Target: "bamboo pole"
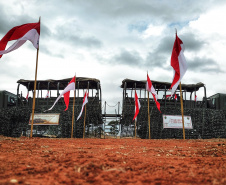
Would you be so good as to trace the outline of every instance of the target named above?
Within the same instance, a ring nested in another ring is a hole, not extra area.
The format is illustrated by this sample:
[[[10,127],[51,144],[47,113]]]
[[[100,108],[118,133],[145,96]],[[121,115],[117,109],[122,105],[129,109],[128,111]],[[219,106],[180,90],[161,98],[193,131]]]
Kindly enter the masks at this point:
[[[84,125],[83,136],[83,140],[85,137],[85,127],[86,115],[86,106],[85,104],[85,108],[84,119]]]
[[[75,100],[76,92],[74,89],[74,94],[73,103],[73,107],[72,120],[72,127],[71,134],[71,138],[73,138],[73,134],[74,120],[74,114]],[[76,74],[75,76],[75,89],[76,87]]]
[[[136,122],[137,118],[135,118],[135,140],[136,138]]]
[[[181,109],[182,118],[183,132],[183,138],[185,141],[185,133],[184,122],[184,118],[183,105],[183,101],[182,92],[181,81],[180,83],[180,95]]]
[[[148,99],[148,118],[149,132],[149,139],[151,139],[151,135],[150,122],[150,118],[149,105],[149,91],[147,91]]]
[[[33,131],[34,116],[35,104],[36,89],[37,75],[38,61],[39,47],[39,43],[38,41],[38,45],[36,57],[36,62],[35,77],[34,87],[33,98],[32,112],[32,116],[31,129],[30,137],[32,137]],[[41,20],[41,16],[39,19],[39,23]]]

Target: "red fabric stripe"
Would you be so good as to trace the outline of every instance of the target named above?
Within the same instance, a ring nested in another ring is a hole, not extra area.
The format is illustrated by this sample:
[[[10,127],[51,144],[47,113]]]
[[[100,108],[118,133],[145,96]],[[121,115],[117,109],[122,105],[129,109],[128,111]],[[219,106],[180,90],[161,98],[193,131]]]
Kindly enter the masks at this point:
[[[87,91],[86,91],[84,96],[83,103],[84,104],[87,94]]]
[[[150,90],[152,86],[152,83],[147,73],[147,77],[148,87]]]
[[[135,114],[133,120],[136,118],[139,112],[139,109],[138,100],[139,102],[138,97],[136,91],[135,92]]]
[[[66,111],[67,110],[69,105],[69,101],[70,91],[69,91],[65,93],[64,96],[64,100],[66,107],[67,108],[63,111]]]
[[[174,69],[175,71],[175,75],[172,83],[170,89],[172,89],[172,88],[180,78],[180,70],[178,57],[182,48],[181,49],[181,44],[183,44],[183,43],[176,34],[176,38],[174,44],[172,53],[171,58],[171,65]]]
[[[152,92],[153,97],[157,107],[161,114],[160,105],[160,104],[157,100],[154,94]]]

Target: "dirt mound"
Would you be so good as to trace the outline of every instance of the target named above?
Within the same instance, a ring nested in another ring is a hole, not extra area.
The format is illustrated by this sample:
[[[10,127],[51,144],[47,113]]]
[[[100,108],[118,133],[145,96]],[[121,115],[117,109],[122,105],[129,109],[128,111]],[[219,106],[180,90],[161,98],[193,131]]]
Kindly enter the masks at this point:
[[[27,137],[16,138],[0,137],[0,184],[99,184],[169,184],[226,184],[226,139],[196,140],[153,140],[131,139],[60,139],[38,138],[25,138]]]

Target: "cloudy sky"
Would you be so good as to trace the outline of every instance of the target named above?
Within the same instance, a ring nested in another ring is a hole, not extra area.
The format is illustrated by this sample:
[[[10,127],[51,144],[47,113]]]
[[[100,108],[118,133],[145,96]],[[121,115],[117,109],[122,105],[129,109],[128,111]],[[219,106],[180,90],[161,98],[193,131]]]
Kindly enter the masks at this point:
[[[37,80],[70,78],[75,74],[80,77],[98,78],[101,83],[103,102],[107,101],[110,106],[122,101],[122,90],[120,86],[123,79],[146,80],[147,70],[152,80],[172,82],[173,70],[170,64],[170,59],[175,36],[175,27],[186,48],[184,54],[188,64],[188,70],[181,83],[189,84],[203,82],[207,87],[207,97],[217,93],[226,93],[225,79],[226,63],[226,25],[225,21],[226,13],[226,0],[201,0],[197,1],[187,0],[117,0],[28,0],[9,0],[0,2],[0,40],[12,27],[27,23],[37,22],[41,16],[41,29],[38,73]],[[34,80],[35,74],[36,50],[28,40],[21,48],[3,56],[0,60],[0,90],[5,90],[16,93],[18,79]],[[203,91],[197,94],[199,99],[203,98]],[[14,42],[11,42],[6,46],[10,46]],[[23,94],[27,94],[25,88]]]

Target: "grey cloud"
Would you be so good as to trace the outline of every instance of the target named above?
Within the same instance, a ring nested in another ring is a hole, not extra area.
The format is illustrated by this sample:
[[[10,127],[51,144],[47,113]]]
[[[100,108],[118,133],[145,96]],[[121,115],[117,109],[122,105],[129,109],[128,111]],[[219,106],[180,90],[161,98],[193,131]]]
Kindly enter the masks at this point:
[[[41,34],[40,32],[40,38],[48,38],[52,35],[50,30],[41,20],[41,25],[40,30]]]
[[[137,51],[128,51],[123,49],[120,53],[115,55],[111,60],[113,64],[123,64],[131,66],[135,65],[139,65],[138,64],[142,66],[143,64],[143,60],[140,55]]]
[[[162,67],[160,68],[164,67],[165,64],[167,59],[167,56],[165,55],[161,52],[154,53],[150,52],[150,54],[149,52],[146,58],[146,61],[145,62],[146,66],[152,68],[152,69],[158,67]]]
[[[157,24],[169,24],[173,22],[176,22],[180,24],[180,22],[186,23],[192,19],[197,19],[201,12],[204,12],[213,5],[213,3],[202,0],[194,2],[188,1],[170,1],[170,3],[166,0],[161,1],[157,1],[153,0],[148,1],[126,0],[128,1],[115,0],[113,1],[107,0],[83,1],[85,0],[67,1],[53,0],[51,1],[45,1],[40,3],[38,0],[39,6],[48,7],[48,11],[45,12],[51,17],[56,14],[52,12],[57,12],[58,16],[62,14],[68,18],[73,14],[75,16],[79,15],[80,19],[86,22],[95,22],[96,24],[103,23],[108,24],[123,23],[123,22],[133,24],[135,20],[136,21],[144,20],[148,23],[153,22]],[[55,3],[58,6],[50,6]]]
[[[193,3],[185,1],[178,3],[178,1],[171,1],[171,3],[166,3],[169,1],[138,1],[134,0],[120,1],[122,0],[108,1],[97,0],[95,1],[89,1],[89,3],[85,3],[85,8],[93,11],[99,12],[99,14],[111,15],[111,16],[123,18],[124,17],[135,17],[138,15],[143,16],[141,15],[146,15],[151,16],[155,18],[158,17],[161,19],[170,20],[172,21],[172,18],[176,20],[181,19],[183,19],[181,17],[188,17],[188,15],[196,17],[202,11],[206,9],[206,3],[201,6],[198,6],[202,8],[196,8],[197,2]],[[175,15],[175,11],[179,12]],[[180,16],[176,16],[176,15],[180,14]],[[80,3],[83,1],[79,1]],[[133,13],[136,12],[136,14]],[[186,14],[183,13],[186,12]]]
[[[192,51],[196,52],[202,49],[207,43],[206,41],[202,40],[199,38],[198,39],[194,33],[185,33],[187,34],[179,35],[178,35],[183,42],[185,47],[185,50]]]
[[[74,45],[78,47],[83,46],[83,47],[92,48],[100,48],[102,46],[102,42],[93,36],[87,37],[83,37],[79,36],[81,37],[74,35],[70,35],[67,37],[63,37],[68,41],[69,41]]]
[[[66,27],[61,27],[63,26],[56,28],[57,32],[58,33],[54,34],[54,37],[61,41],[68,42],[72,44],[73,46],[78,47],[95,48],[101,48],[102,46],[102,42],[93,36],[83,36],[81,35],[82,31],[80,29],[79,31],[75,29],[68,31],[68,28]]]
[[[60,58],[64,58],[64,55],[57,53],[59,54],[51,52],[52,51],[48,49],[45,44],[42,44],[40,47],[40,52],[42,52],[46,54],[51,56]]]
[[[171,37],[167,36],[168,37],[164,37],[163,40],[162,38],[158,46],[155,50],[156,53],[160,52],[165,55],[171,55],[175,39],[174,41],[175,38],[172,36]]]
[[[196,57],[192,60],[187,61],[188,65],[188,70],[196,71],[197,72],[207,72],[216,73],[220,73],[224,72],[217,63],[217,62],[210,58],[202,58]]]
[[[145,62],[146,66],[152,68],[152,69],[157,67],[164,68],[165,65],[167,61],[167,59],[170,55],[171,56],[174,40],[174,38],[172,37],[163,37],[165,38],[161,39],[160,43],[153,51],[148,53]]]

